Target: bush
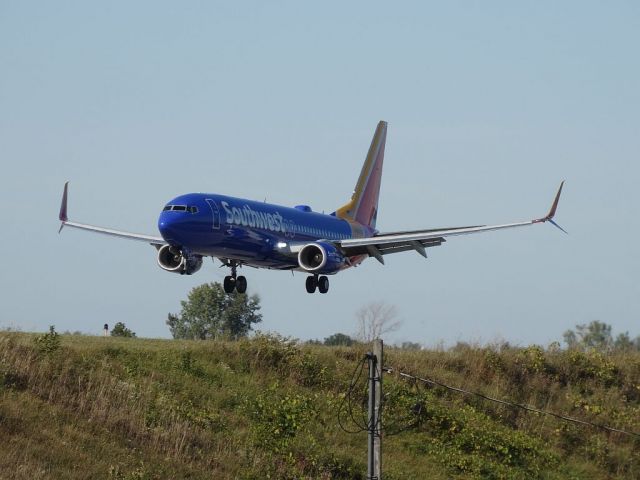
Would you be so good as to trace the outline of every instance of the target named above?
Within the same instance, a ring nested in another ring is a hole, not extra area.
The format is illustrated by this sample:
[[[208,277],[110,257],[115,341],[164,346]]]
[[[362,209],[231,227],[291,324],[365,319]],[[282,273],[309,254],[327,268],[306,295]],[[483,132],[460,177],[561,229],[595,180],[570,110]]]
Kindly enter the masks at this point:
[[[272,370],[280,372],[288,372],[289,367],[295,357],[299,355],[300,351],[296,344],[296,340],[288,337],[284,337],[276,334],[266,334],[258,333],[253,339],[249,340],[245,339],[240,343],[241,356],[249,362],[248,369],[261,369]]]
[[[321,387],[325,385],[328,379],[327,368],[319,361],[317,357],[308,353],[300,353],[293,363],[292,375],[298,384],[308,387],[320,386]]]
[[[117,322],[111,332],[111,336],[118,337],[125,337],[129,338],[136,337],[136,333],[126,327],[126,325],[122,322]]]
[[[350,346],[355,343],[353,339],[349,336],[345,334],[341,333],[336,333],[324,339],[324,345],[329,346]]]
[[[524,370],[529,373],[539,374],[546,372],[546,365],[545,356],[543,348],[537,345],[532,345],[521,350],[518,355],[517,363],[521,365]]]
[[[56,352],[60,347],[61,342],[58,334],[55,330],[55,328],[52,324],[49,328],[49,332],[42,335],[36,336],[34,339],[34,343],[36,347],[39,351],[43,353],[50,354]]]
[[[251,425],[256,443],[262,447],[279,454],[287,453],[291,442],[295,438],[299,431],[305,429],[309,421],[317,416],[317,411],[310,397],[297,393],[289,393],[282,395],[279,391],[278,385],[274,384],[264,393],[259,394],[255,399],[245,404],[245,409],[253,421]]]

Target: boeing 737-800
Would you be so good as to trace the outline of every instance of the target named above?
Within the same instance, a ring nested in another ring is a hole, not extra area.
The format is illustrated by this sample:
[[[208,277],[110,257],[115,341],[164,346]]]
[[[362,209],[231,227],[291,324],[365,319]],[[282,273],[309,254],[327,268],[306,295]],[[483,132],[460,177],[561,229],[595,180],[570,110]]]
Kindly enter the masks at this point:
[[[330,214],[315,213],[308,205],[298,205],[293,208],[211,193],[190,193],[176,197],[164,206],[158,218],[159,236],[132,233],[70,221],[67,215],[68,181],[65,185],[59,215],[61,223],[60,231],[65,226],[147,243],[157,248],[157,265],[169,272],[191,275],[201,268],[204,257],[215,257],[230,269],[230,275],[226,276],[223,284],[225,292],[246,292],[247,278],[237,275],[237,267],[246,266],[282,270],[295,270],[308,273],[306,280],[306,291],[326,293],[329,289],[328,276],[357,265],[370,256],[384,265],[384,255],[413,250],[426,258],[426,248],[440,246],[449,237],[525,226],[548,222],[561,229],[553,220],[564,181],[560,185],[549,213],[542,218],[508,224],[429,229],[380,233],[376,227],[376,223],[387,129],[387,122],[380,121],[377,128],[350,201]]]

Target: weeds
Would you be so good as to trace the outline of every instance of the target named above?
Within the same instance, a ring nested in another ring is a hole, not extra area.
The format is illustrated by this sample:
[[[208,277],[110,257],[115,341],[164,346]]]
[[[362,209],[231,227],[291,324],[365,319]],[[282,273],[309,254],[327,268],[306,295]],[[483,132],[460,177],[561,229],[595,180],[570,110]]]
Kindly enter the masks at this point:
[[[41,352],[47,354],[51,354],[59,350],[61,343],[59,334],[55,330],[54,326],[52,324],[49,328],[49,332],[38,336],[34,337],[34,343],[37,349]]]
[[[291,442],[300,431],[306,429],[308,422],[318,414],[311,398],[305,395],[291,392],[283,395],[278,392],[278,383],[271,386],[265,393],[259,394],[256,398],[247,400],[245,407],[246,412],[253,419],[252,428],[256,444],[276,453],[282,454],[288,452]]]
[[[65,336],[63,348],[55,329],[41,335],[0,333],[0,432],[4,445],[0,452],[0,472],[23,466],[25,472],[50,472],[50,478],[109,478],[120,480],[168,478],[319,478],[365,478],[366,434],[347,435],[337,426],[336,413],[356,362],[361,359],[365,346],[343,347],[300,346],[295,340],[274,335],[261,335],[237,342],[193,342]],[[385,479],[413,478],[640,478],[640,445],[635,440],[561,422],[430,387],[414,385],[392,375],[384,375],[384,463]],[[635,431],[640,430],[640,353],[630,352],[615,355],[532,346],[528,348],[460,346],[452,350],[413,351],[388,348],[385,363],[397,370],[429,376],[467,389]],[[365,396],[365,377],[355,390]]]

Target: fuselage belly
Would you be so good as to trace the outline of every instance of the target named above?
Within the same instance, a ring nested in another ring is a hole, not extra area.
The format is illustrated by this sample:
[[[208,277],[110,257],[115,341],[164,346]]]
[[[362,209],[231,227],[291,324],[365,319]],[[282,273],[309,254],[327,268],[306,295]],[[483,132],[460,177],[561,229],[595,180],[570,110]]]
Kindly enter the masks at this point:
[[[158,227],[162,236],[170,245],[186,250],[195,255],[234,259],[251,266],[281,269],[298,269],[299,265],[296,256],[290,254],[289,246],[322,240],[332,241],[353,238],[353,228],[349,222],[334,216],[312,212],[307,206],[293,208],[215,194],[191,193],[174,198],[165,207],[158,220]]]

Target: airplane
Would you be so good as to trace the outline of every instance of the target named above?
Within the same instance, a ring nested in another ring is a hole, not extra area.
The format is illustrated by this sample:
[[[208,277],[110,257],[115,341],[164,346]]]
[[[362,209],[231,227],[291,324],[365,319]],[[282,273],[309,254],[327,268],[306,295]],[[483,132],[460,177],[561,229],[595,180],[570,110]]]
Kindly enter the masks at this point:
[[[60,233],[65,226],[116,237],[148,243],[157,248],[157,264],[164,270],[173,273],[191,275],[201,269],[204,257],[213,257],[230,269],[230,275],[225,276],[223,286],[225,293],[246,293],[248,280],[237,272],[239,267],[246,266],[279,270],[300,271],[307,273],[305,285],[308,293],[327,293],[329,289],[328,276],[356,266],[371,256],[383,265],[385,255],[413,250],[427,259],[426,249],[442,245],[450,237],[526,226],[549,222],[567,234],[554,220],[564,181],[560,185],[548,214],[538,219],[498,225],[483,225],[403,231],[381,232],[376,228],[379,197],[387,131],[387,122],[379,121],[351,198],[346,204],[329,214],[315,212],[307,205],[289,207],[212,193],[191,193],[179,196],[168,202],[160,213],[158,221],[159,236],[139,234],[69,221],[67,211],[69,181],[65,183],[59,215]]]

